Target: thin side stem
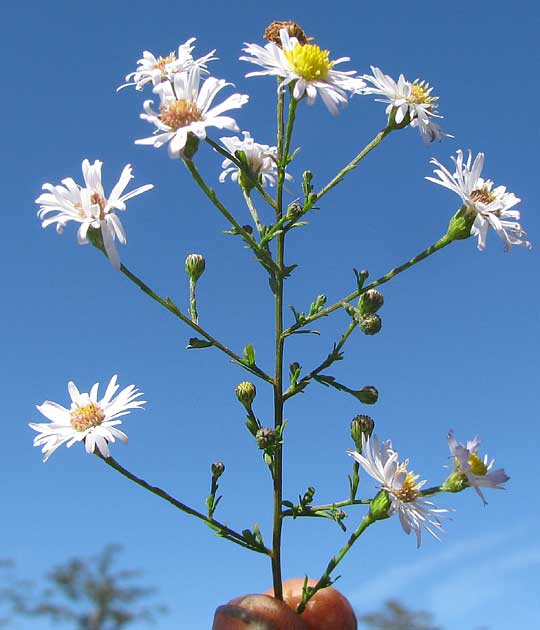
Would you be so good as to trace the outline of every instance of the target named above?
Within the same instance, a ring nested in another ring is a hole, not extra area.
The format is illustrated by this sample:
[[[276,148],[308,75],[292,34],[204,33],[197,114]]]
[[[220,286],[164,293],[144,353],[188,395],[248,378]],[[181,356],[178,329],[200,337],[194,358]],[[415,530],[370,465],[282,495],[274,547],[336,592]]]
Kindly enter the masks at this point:
[[[387,127],[379,132],[371,142],[336,175],[330,182],[323,187],[316,197],[319,200],[340,182],[349,172],[353,170],[366,155],[379,145],[382,140],[393,130],[391,127]]]
[[[198,316],[196,298],[196,281],[190,277],[189,282],[190,304],[190,316],[193,323],[198,324]]]
[[[169,298],[165,299],[160,296],[122,264],[119,270],[142,290],[146,294],[202,336],[213,345],[236,362],[242,364],[243,358],[225,346],[204,329],[181,312],[181,311]],[[250,370],[262,379],[273,385],[273,379],[261,369],[252,365]]]
[[[352,321],[349,325],[339,341],[333,350],[323,362],[310,372],[297,383],[296,387],[287,389],[284,395],[284,400],[286,400],[302,389],[316,376],[323,370],[330,366],[337,359],[332,357],[337,356],[352,333],[358,325],[358,321]]]
[[[295,324],[284,331],[284,335],[289,335],[296,330],[342,307],[344,303],[349,302],[367,291],[385,283],[404,271],[453,242],[452,238],[447,235],[445,235],[434,244],[424,250],[416,256],[403,264],[391,270],[387,273],[368,285],[351,293],[332,305],[323,309],[316,314],[309,317],[301,324]]]
[[[358,527],[338,553],[338,554],[331,559],[321,577],[315,586],[311,587],[305,595],[295,611],[299,614],[302,613],[307,603],[316,592],[326,587],[330,584],[330,577],[332,572],[338,565],[346,554],[351,548],[356,541],[364,532],[367,528],[375,522],[375,519],[368,513],[364,518]]]
[[[194,509],[173,497],[168,493],[160,488],[152,485],[130,472],[111,457],[106,458],[96,450],[94,454],[112,468],[136,484],[163,499],[178,509],[204,522],[213,529],[221,536],[241,546],[267,555],[271,554],[270,550],[262,545],[258,546],[249,543],[244,539],[243,535],[230,528],[218,521]]]
[[[349,499],[331,503],[312,506],[312,505],[307,506],[300,512],[296,511],[292,508],[282,511],[282,516],[287,517],[303,517],[316,516],[315,512],[332,510],[334,508],[340,508],[355,505],[369,505],[372,499]]]
[[[261,247],[259,243],[241,226],[229,211],[219,200],[214,190],[208,187],[199,172],[193,161],[185,159],[184,163],[195,181],[213,204],[229,222],[237,233],[242,236],[243,239],[262,261],[263,259],[267,267],[277,272],[277,266],[268,251]]]
[[[249,192],[247,192],[242,186],[242,192],[247,206],[255,225],[258,232],[261,233],[263,228],[262,224],[261,224],[257,210],[254,205]]]

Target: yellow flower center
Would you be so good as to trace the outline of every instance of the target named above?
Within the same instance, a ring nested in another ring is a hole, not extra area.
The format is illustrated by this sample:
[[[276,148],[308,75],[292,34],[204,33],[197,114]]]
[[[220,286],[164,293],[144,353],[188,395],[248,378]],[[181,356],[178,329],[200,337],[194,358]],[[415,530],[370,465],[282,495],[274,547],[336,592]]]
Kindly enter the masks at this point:
[[[101,408],[95,403],[92,402],[87,405],[78,408],[71,411],[71,426],[77,431],[84,431],[89,428],[99,426],[105,418],[105,414]]]
[[[415,475],[411,472],[408,472],[405,478],[401,488],[395,493],[398,499],[404,502],[411,502],[415,500],[420,494],[417,487]]]
[[[471,198],[474,203],[478,202],[486,204],[493,202],[496,198],[493,192],[484,187],[483,188],[475,190],[471,193]]]
[[[159,69],[164,75],[166,72],[166,65],[176,60],[176,56],[174,52],[171,52],[168,56],[164,57],[159,57],[154,65],[154,68]]]
[[[333,66],[333,62],[329,60],[329,51],[323,50],[318,46],[313,44],[302,45],[298,44],[288,51],[283,52],[292,70],[302,78],[309,81],[316,80],[324,80]]]
[[[181,99],[165,105],[161,105],[160,112],[160,120],[166,125],[175,130],[188,125],[196,121],[204,119],[195,102],[184,99]]]
[[[481,476],[485,476],[488,471],[487,467],[484,463],[476,453],[471,453],[470,458],[469,456],[468,462],[471,468],[471,472],[476,475]]]

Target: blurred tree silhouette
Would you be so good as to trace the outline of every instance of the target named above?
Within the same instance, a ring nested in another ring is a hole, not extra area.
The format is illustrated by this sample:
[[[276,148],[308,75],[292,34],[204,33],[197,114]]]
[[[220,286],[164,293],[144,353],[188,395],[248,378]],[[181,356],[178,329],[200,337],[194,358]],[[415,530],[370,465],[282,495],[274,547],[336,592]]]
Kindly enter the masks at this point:
[[[31,617],[47,617],[60,626],[64,625],[79,630],[121,630],[139,621],[154,622],[157,616],[167,611],[161,606],[142,606],[139,601],[152,595],[156,589],[129,584],[132,580],[141,576],[141,570],[115,570],[113,566],[122,547],[115,545],[108,545],[99,555],[86,559],[75,558],[53,568],[46,578],[46,587],[37,594],[34,586],[21,583],[7,589],[4,594],[4,599],[9,601],[15,614]]]
[[[390,599],[386,601],[382,610],[360,616],[359,620],[361,627],[372,630],[443,630],[440,626],[433,625],[433,616],[430,612],[424,611],[413,611],[398,601]]]

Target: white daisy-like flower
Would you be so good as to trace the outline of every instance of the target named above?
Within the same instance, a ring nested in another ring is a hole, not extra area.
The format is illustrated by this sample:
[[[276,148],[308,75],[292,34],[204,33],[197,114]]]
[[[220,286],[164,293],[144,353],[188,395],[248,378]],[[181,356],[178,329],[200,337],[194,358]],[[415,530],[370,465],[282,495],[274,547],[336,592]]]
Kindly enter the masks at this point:
[[[256,44],[247,43],[243,51],[251,56],[243,56],[239,59],[262,67],[264,70],[248,73],[246,77],[270,75],[283,78],[278,89],[293,83],[293,98],[299,100],[306,94],[308,103],[312,106],[318,92],[329,111],[335,116],[338,112],[338,106],[347,104],[347,93],[355,94],[361,91],[366,85],[362,78],[355,76],[357,71],[338,71],[333,68],[338,64],[350,60],[349,56],[334,60],[329,60],[329,52],[314,44],[300,44],[296,37],[291,37],[285,28],[280,30],[281,47],[272,41],[263,47]]]
[[[94,384],[89,393],[81,393],[73,382],[68,382],[68,391],[72,402],[69,410],[56,402],[47,401],[36,407],[50,422],[46,423],[30,423],[29,426],[38,433],[33,442],[34,446],[41,446],[45,455],[43,461],[46,462],[56,449],[65,443],[68,448],[77,442],[84,442],[86,453],[92,453],[97,449],[105,457],[109,457],[108,442],[114,442],[116,438],[127,444],[128,439],[125,433],[115,427],[123,423],[119,418],[130,413],[131,409],[142,408],[146,401],[136,400],[143,395],[133,384],[125,388],[115,396],[118,389],[117,376],[113,375],[102,399],[98,400],[99,383]]]
[[[493,182],[480,177],[484,163],[484,154],[480,153],[473,159],[470,151],[466,162],[462,150],[457,150],[457,157],[452,157],[456,170],[452,173],[434,158],[430,162],[439,168],[433,169],[438,178],[430,177],[425,177],[430,181],[449,189],[456,193],[467,207],[476,212],[476,216],[470,234],[478,237],[478,249],[482,250],[486,247],[487,228],[492,227],[505,244],[505,251],[509,251],[513,245],[521,245],[529,249],[533,246],[524,238],[528,235],[523,231],[519,222],[521,212],[511,209],[521,201],[512,193],[508,192],[504,186],[493,187]]]
[[[152,184],[145,185],[124,194],[123,193],[129,181],[133,178],[131,165],[126,165],[108,197],[105,194],[101,180],[102,161],[96,160],[93,165],[86,159],[81,163],[85,186],[77,185],[72,178],[62,179],[62,185],[54,186],[46,182],[42,188],[46,191],[35,200],[40,206],[38,216],[44,228],[56,222],[57,233],[62,233],[64,226],[71,221],[79,222],[78,237],[79,244],[88,244],[88,231],[90,227],[101,230],[102,239],[107,256],[115,268],[120,268],[120,260],[114,242],[117,237],[121,244],[126,244],[126,236],[121,222],[115,211],[126,209],[125,201],[153,188]],[[57,212],[52,216],[47,216],[53,212]]]
[[[198,66],[202,72],[208,72],[207,67],[207,62],[218,59],[212,55],[215,55],[215,49],[198,59],[194,59],[193,54],[195,37],[189,39],[178,47],[178,53],[172,52],[165,57],[157,57],[152,53],[148,51],[143,51],[143,57],[138,60],[136,71],[129,73],[125,79],[127,82],[117,88],[117,91],[129,86],[135,86],[136,90],[141,91],[147,83],[151,83],[155,86],[163,81],[167,80],[172,82],[176,73],[187,71],[193,66]]]
[[[184,150],[190,134],[198,139],[205,139],[207,127],[240,131],[234,118],[220,115],[226,111],[242,107],[249,99],[248,95],[233,94],[220,104],[212,107],[212,103],[217,94],[225,87],[232,84],[220,79],[209,76],[200,87],[200,69],[195,65],[187,73],[175,74],[173,83],[165,82],[156,86],[154,90],[160,97],[159,113],[152,109],[153,100],[145,100],[144,107],[145,113],[140,116],[157,127],[155,135],[135,141],[136,144],[151,145],[158,148],[168,143],[169,156],[173,158],[184,157]]]
[[[493,470],[495,459],[489,460],[487,454],[482,458],[478,455],[478,451],[480,444],[480,440],[476,437],[468,442],[464,445],[457,442],[453,430],[450,430],[448,436],[448,444],[454,463],[454,473],[461,475],[466,479],[467,484],[475,489],[486,506],[487,502],[480,488],[504,489],[502,484],[510,479],[502,468]]]
[[[373,86],[364,88],[363,94],[373,94],[382,96],[377,102],[389,103],[386,110],[387,115],[394,112],[394,120],[397,125],[403,124],[407,117],[412,127],[418,127],[423,141],[427,144],[435,140],[453,136],[443,131],[441,127],[433,119],[442,117],[437,111],[437,102],[438,98],[431,95],[433,89],[427,82],[416,80],[412,82],[405,79],[404,74],[400,75],[397,82],[391,77],[383,73],[378,67],[370,66],[374,75],[363,75],[363,78]]]
[[[380,484],[380,488],[387,493],[391,503],[389,515],[397,514],[403,529],[407,535],[414,531],[417,541],[417,546],[420,546],[422,527],[439,541],[438,532],[444,532],[440,520],[449,510],[436,508],[433,503],[423,498],[421,490],[427,481],[418,481],[419,476],[407,470],[408,460],[400,463],[398,453],[393,449],[391,441],[387,441],[380,445],[377,436],[370,438],[362,435],[362,454],[355,451],[348,452],[372,478]]]
[[[263,186],[274,186],[276,181],[277,169],[276,161],[277,153],[276,147],[258,143],[254,141],[249,132],[243,131],[243,140],[236,136],[230,137],[223,137],[219,139],[229,152],[234,156],[238,150],[244,152],[249,168],[253,176],[259,180]],[[222,163],[223,172],[219,175],[219,181],[224,182],[229,174],[233,182],[237,182],[241,171],[237,165],[227,158]],[[286,178],[291,179],[291,176],[287,173]]]

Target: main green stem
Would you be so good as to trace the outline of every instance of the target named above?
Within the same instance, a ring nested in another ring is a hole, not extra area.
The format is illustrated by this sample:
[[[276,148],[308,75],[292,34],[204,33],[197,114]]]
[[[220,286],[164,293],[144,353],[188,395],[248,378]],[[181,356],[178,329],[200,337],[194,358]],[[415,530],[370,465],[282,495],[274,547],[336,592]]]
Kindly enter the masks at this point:
[[[278,270],[275,276],[275,349],[274,400],[274,427],[279,428],[283,422],[283,349],[284,345],[283,330],[283,296],[284,282],[283,278],[284,252],[284,233],[277,236],[276,255],[276,262]],[[276,449],[274,457],[273,492],[273,519],[272,552],[271,560],[274,597],[283,600],[281,564],[281,545],[283,518],[282,513],[283,477],[283,450],[281,442]],[[281,90],[278,97],[277,116],[277,155],[279,170],[276,191],[276,220],[280,220],[283,215],[283,186],[285,178],[285,160],[287,155],[284,151],[283,114],[284,94]]]

